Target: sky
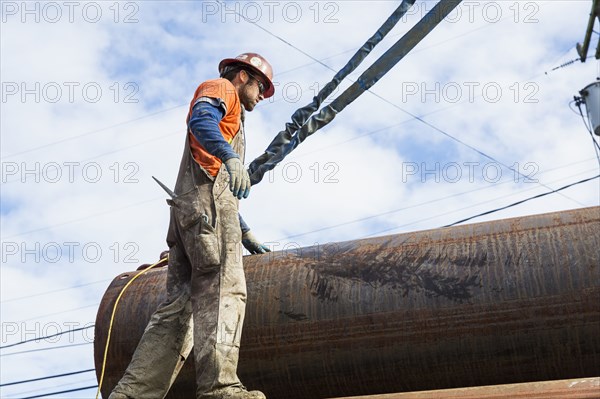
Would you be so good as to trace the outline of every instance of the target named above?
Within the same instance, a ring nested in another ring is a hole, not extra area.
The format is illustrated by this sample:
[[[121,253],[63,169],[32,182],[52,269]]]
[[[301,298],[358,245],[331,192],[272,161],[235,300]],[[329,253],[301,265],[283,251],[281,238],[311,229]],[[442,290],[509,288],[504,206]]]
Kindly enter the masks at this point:
[[[1,347],[71,329],[84,329],[70,334],[0,349],[1,384],[93,368],[93,327],[97,307],[112,278],[158,259],[165,247],[168,213],[165,194],[150,177],[154,176],[173,188],[185,140],[187,107],[198,84],[216,77],[218,61],[249,51],[262,54],[274,67],[275,96],[260,103],[246,118],[246,163],[259,156],[296,109],[307,104],[398,6],[400,1],[202,1],[1,2],[0,63],[2,90],[0,125],[2,179],[0,200],[2,260],[0,272]],[[598,175],[599,165],[589,133],[571,100],[600,76],[599,63],[594,58],[553,69],[578,57],[574,45],[583,41],[592,2],[588,0],[504,1],[465,1],[372,88],[347,107],[332,123],[306,140],[240,202],[241,213],[257,237],[275,250],[436,228]],[[470,221],[477,222],[600,205],[600,183],[597,179]],[[96,385],[93,371],[56,379],[0,387],[1,398],[15,398]],[[328,101],[337,96],[437,3],[420,0]],[[65,398],[93,398],[94,389],[59,395]],[[594,52],[599,34],[593,33],[590,53]]]

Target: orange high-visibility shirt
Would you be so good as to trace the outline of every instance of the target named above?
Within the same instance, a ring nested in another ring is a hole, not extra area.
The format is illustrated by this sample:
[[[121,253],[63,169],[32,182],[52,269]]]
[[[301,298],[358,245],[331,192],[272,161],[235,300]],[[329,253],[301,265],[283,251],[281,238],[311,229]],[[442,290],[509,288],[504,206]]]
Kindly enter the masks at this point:
[[[241,106],[238,94],[232,83],[228,79],[218,78],[220,79],[209,80],[199,85],[190,104],[187,121],[191,118],[192,110],[199,101],[207,101],[213,105],[221,107],[224,112],[224,116],[219,123],[219,129],[226,141],[230,144],[240,129],[241,119]],[[219,158],[210,154],[198,141],[194,136],[192,132],[188,130],[189,140],[192,154],[197,163],[205,169],[211,176],[216,176],[221,166],[222,162]]]

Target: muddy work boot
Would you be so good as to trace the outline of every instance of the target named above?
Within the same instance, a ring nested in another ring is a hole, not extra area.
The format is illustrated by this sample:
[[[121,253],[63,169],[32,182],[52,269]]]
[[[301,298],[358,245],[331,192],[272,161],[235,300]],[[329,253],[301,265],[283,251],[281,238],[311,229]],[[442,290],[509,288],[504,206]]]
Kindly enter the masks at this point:
[[[109,399],[130,399],[129,397],[121,393],[116,392],[112,391],[108,398]]]
[[[247,391],[245,387],[229,387],[225,388],[219,389],[209,393],[206,393],[199,397],[199,399],[266,399],[266,396],[262,392],[258,391]]]

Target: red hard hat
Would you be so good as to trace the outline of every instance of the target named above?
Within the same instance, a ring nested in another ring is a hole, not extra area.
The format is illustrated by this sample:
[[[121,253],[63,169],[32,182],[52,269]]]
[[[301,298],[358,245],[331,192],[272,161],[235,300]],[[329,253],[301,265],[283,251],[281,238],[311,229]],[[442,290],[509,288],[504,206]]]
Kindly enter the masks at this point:
[[[263,94],[264,98],[270,98],[274,93],[274,86],[272,82],[273,74],[273,70],[269,62],[262,56],[256,53],[243,53],[234,58],[223,59],[219,64],[219,73],[222,74],[225,67],[236,64],[239,64],[247,67],[258,74],[262,78],[265,85],[265,91]]]

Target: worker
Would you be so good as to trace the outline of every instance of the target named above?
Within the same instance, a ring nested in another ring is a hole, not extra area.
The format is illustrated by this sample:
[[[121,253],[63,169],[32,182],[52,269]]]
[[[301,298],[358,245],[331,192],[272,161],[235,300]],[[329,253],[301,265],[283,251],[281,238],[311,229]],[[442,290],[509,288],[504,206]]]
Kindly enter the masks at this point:
[[[262,399],[266,396],[260,391],[247,391],[237,376],[238,357],[246,302],[246,285],[242,262],[242,244],[252,253],[263,253],[269,249],[256,239],[238,213],[239,200],[248,197],[251,185],[248,172],[244,166],[244,119],[246,111],[252,111],[260,101],[274,94],[272,66],[260,54],[244,53],[235,58],[223,59],[219,65],[220,78],[203,82],[197,89],[191,102],[187,118],[188,131],[173,198],[167,201],[170,205],[170,224],[167,236],[169,251],[167,279],[167,298],[154,313],[124,375],[112,392],[108,399],[161,399],[165,396],[192,348],[196,373],[197,399]]]

